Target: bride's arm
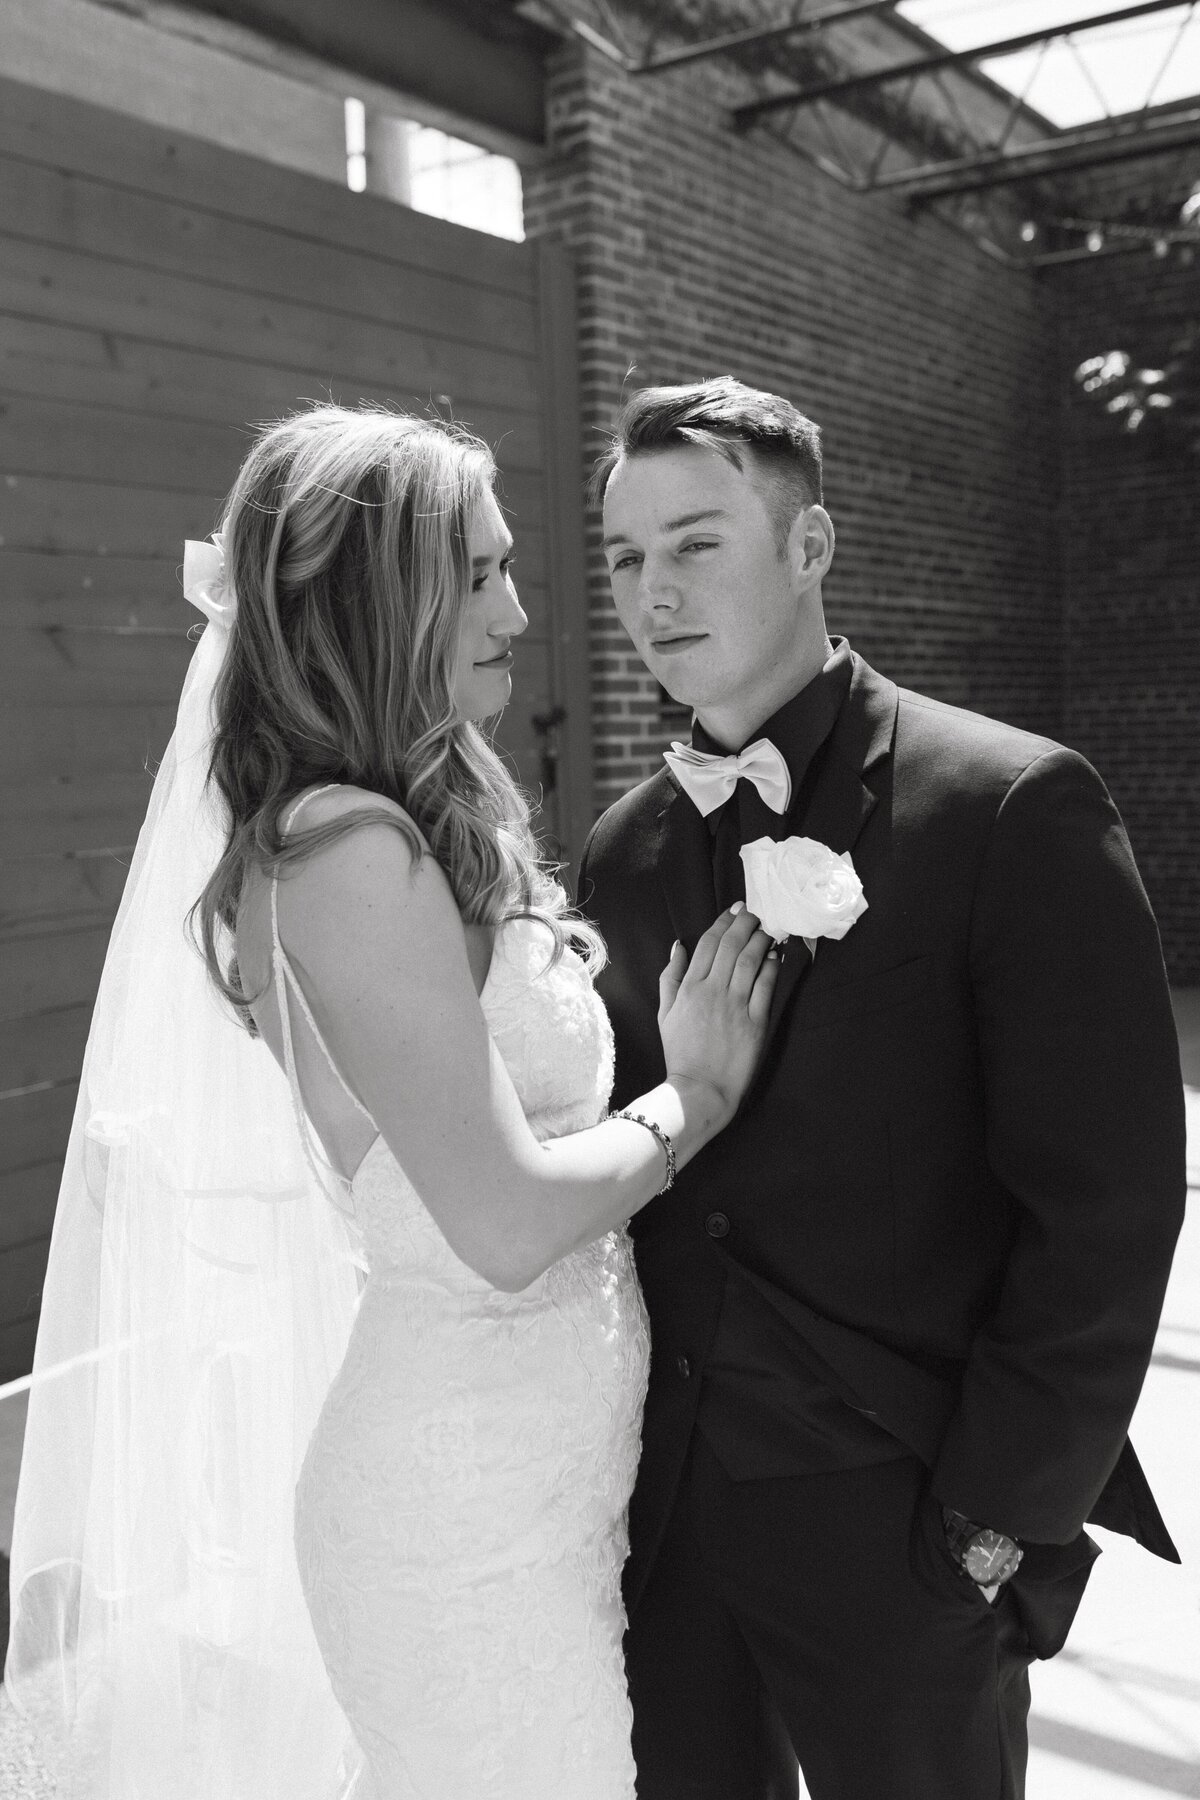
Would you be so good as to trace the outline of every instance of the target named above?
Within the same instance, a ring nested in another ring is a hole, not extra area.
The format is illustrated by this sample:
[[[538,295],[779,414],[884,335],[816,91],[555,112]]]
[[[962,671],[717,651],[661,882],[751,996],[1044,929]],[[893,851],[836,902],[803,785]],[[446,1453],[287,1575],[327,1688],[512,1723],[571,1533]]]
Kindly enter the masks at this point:
[[[366,824],[306,859],[279,883],[281,936],[336,1059],[457,1256],[496,1287],[519,1292],[563,1255],[624,1222],[652,1198],[665,1182],[665,1152],[645,1127],[619,1119],[539,1145],[484,1020],[470,970],[461,920],[447,878],[431,854],[416,864],[402,833],[383,824]],[[761,1044],[775,973],[767,941],[750,916],[723,914],[701,941],[687,969],[678,950],[662,981],[667,1080],[632,1105],[671,1136],[680,1167],[729,1121],[749,1080]]]

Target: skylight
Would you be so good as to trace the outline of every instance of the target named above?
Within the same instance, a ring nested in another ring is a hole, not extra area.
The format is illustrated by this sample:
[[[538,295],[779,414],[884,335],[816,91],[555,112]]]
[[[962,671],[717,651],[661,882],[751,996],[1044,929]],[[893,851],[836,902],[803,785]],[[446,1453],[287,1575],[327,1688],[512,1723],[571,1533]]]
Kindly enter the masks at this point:
[[[1200,95],[1200,6],[1184,5],[1086,31],[973,65],[998,84],[1015,94],[1056,127],[1068,129],[1120,114]],[[1122,0],[900,0],[897,11],[947,47],[957,51],[1116,10]]]

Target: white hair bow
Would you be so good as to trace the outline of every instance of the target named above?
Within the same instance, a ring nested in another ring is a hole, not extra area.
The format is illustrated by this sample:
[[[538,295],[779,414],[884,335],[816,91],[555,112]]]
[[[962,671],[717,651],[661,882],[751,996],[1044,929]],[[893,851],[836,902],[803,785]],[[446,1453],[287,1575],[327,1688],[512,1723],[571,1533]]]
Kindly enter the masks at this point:
[[[225,551],[221,532],[216,532],[206,541],[186,540],[184,548],[183,587],[185,597],[213,623],[227,629],[231,626],[236,612],[236,596],[227,575]]]

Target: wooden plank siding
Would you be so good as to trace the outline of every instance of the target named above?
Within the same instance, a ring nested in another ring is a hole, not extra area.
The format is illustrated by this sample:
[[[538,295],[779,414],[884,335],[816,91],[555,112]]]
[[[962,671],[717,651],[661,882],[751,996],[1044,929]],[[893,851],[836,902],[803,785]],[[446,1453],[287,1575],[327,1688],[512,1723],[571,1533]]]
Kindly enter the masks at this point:
[[[178,587],[183,540],[211,530],[254,426],[313,398],[454,413],[497,447],[501,498],[517,537],[519,591],[530,621],[501,738],[527,785],[537,788],[542,766],[533,719],[586,687],[581,511],[562,478],[577,462],[569,267],[559,252],[486,236],[71,99],[0,79],[0,826],[6,851],[0,871],[0,1380],[28,1368],[59,1175],[97,979],[156,762],[166,744],[189,651],[191,616]],[[574,742],[561,770],[558,814],[547,808],[543,824],[566,848],[591,818],[587,743]]]

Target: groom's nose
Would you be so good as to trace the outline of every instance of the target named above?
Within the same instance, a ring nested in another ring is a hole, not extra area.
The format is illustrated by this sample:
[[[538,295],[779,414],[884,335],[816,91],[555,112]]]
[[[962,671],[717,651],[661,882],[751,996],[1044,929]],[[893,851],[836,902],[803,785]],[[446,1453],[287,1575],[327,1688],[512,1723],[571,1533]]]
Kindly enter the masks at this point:
[[[671,570],[663,564],[648,558],[643,562],[638,592],[639,603],[644,611],[649,612],[677,607],[679,600],[678,585]]]

